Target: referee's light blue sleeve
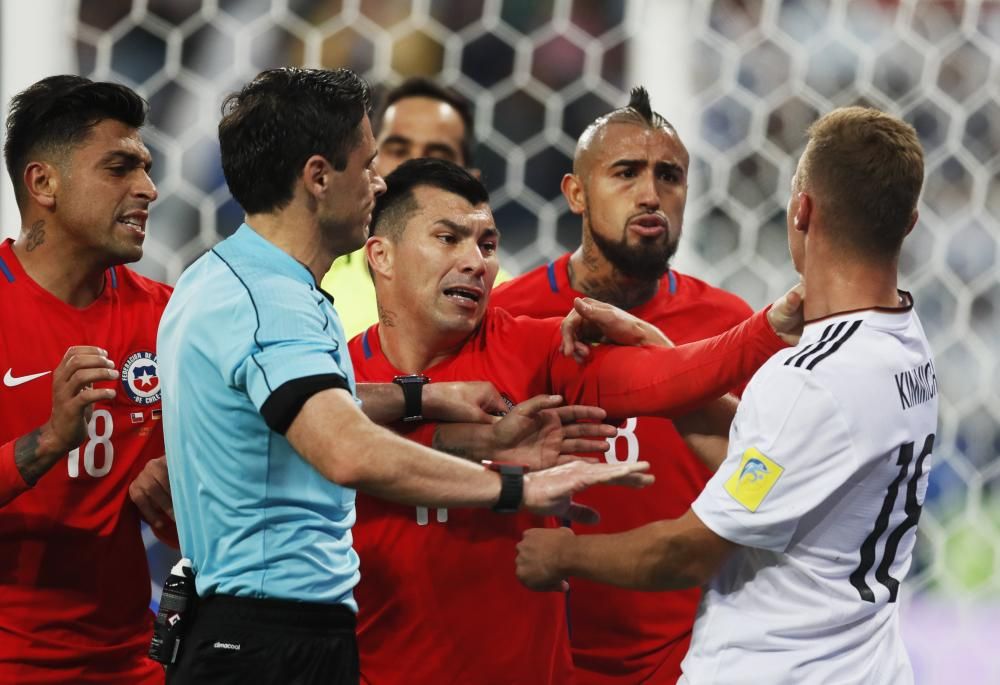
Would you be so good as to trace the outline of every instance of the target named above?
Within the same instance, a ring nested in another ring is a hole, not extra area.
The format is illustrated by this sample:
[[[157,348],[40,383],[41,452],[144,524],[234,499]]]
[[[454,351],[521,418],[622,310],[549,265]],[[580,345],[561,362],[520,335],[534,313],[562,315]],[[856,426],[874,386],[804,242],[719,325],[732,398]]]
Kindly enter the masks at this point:
[[[760,382],[752,381],[739,407],[731,429],[727,458],[693,504],[692,509],[703,523],[723,538],[744,546],[760,548],[780,553],[787,549],[802,518],[826,501],[857,475],[859,466],[846,423],[829,392],[810,383],[809,377],[780,367]]]
[[[273,430],[283,434],[300,407],[312,394],[331,387],[340,387],[352,393],[349,354],[341,332],[322,294],[304,286],[264,292],[256,291],[253,303],[257,320],[253,343],[247,348],[249,353],[235,364],[233,383],[244,390]]]

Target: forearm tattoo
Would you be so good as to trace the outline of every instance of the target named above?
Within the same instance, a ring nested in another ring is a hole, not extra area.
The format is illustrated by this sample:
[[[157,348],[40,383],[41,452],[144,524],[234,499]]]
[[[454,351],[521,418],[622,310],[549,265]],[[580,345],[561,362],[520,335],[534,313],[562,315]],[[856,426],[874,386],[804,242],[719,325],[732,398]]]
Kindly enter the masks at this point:
[[[38,479],[47,472],[61,455],[55,455],[49,458],[43,458],[38,455],[38,450],[41,428],[17,439],[14,446],[15,458],[15,463],[20,473],[27,484],[34,486]]]

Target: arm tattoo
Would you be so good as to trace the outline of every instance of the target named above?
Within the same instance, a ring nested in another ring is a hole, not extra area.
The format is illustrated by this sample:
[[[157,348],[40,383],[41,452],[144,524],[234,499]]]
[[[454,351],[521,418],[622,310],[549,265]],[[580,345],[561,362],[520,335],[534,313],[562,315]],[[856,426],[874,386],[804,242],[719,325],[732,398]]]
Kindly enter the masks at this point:
[[[44,224],[44,220],[38,220],[26,231],[26,249],[29,253],[34,250],[39,246],[44,243],[45,237],[45,232],[43,228]]]
[[[461,458],[477,462],[479,458],[471,445],[461,446],[463,445],[451,445],[445,444],[440,436],[440,432],[441,426],[438,426],[435,430],[432,440],[431,448]]]
[[[20,473],[28,485],[34,486],[38,479],[47,472],[62,455],[55,455],[49,458],[44,458],[37,455],[39,440],[41,433],[41,427],[17,439],[14,446],[15,458],[15,463]]]

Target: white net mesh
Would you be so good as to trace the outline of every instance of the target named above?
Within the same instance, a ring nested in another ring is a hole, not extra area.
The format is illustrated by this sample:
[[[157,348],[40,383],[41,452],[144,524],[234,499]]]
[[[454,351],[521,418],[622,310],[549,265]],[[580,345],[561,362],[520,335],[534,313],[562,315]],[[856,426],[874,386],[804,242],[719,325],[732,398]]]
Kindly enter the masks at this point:
[[[926,178],[918,227],[906,242],[901,262],[902,286],[912,291],[934,349],[942,396],[935,464],[920,526],[914,567],[907,582],[914,599],[904,611],[905,635],[921,682],[999,682],[1000,668],[982,634],[997,631],[1000,537],[1000,399],[995,391],[1000,374],[996,351],[1000,332],[1000,272],[996,255],[1000,238],[1000,101],[996,87],[1000,70],[1000,4],[989,2],[754,0],[719,0],[691,4],[692,87],[700,129],[686,137],[693,156],[692,186],[687,216],[689,253],[683,257],[712,279],[760,306],[788,283],[784,205],[806,126],[823,113],[843,104],[869,104],[900,115],[916,127],[926,150]]]
[[[77,38],[81,74],[127,82],[150,100],[152,115],[145,137],[157,160],[154,176],[161,194],[147,252],[139,270],[170,283],[204,250],[239,225],[241,212],[228,196],[219,165],[215,129],[222,97],[264,68],[283,65],[350,66],[375,84],[394,83],[411,74],[433,74],[471,99],[477,107],[476,126],[480,144],[474,156],[491,191],[497,220],[505,229],[505,266],[516,272],[558,255],[578,239],[579,223],[568,214],[559,192],[559,179],[570,164],[576,137],[592,119],[621,103],[625,81],[625,7],[623,3],[579,2],[343,2],[256,0],[206,2],[82,0]]]
[[[940,640],[960,638],[965,652],[983,642],[973,607],[1000,595],[1000,497],[1000,399],[996,341],[1000,338],[1000,280],[997,267],[1000,219],[1000,4],[974,1],[699,0],[690,4],[685,46],[665,45],[663,55],[640,55],[638,59],[670,59],[671,51],[686,50],[691,72],[688,94],[654,92],[654,106],[670,118],[672,97],[693,98],[697,129],[681,132],[693,155],[682,267],[762,305],[792,281],[785,242],[784,200],[806,126],[834,106],[865,102],[901,115],[916,127],[927,151],[927,177],[918,228],[907,241],[902,261],[903,286],[911,290],[936,352],[943,411],[935,462],[909,588],[923,597],[965,602],[956,631],[921,642],[924,628],[907,631],[914,657],[931,683],[937,661],[916,653],[923,647],[940,652]],[[435,75],[475,101],[480,145],[474,156],[492,193],[496,217],[504,232],[504,265],[517,273],[577,245],[580,226],[558,193],[559,178],[569,167],[575,139],[590,120],[625,101],[630,66],[628,44],[635,32],[659,29],[641,25],[642,8],[626,2],[513,0],[378,2],[371,0],[81,0],[76,37],[81,74],[130,83],[152,102],[152,124],[144,135],[156,159],[154,175],[160,191],[141,271],[171,283],[191,260],[238,225],[243,214],[228,196],[219,165],[215,130],[222,96],[264,68],[289,64],[352,67],[374,83],[393,83],[413,74]],[[909,620],[939,623],[941,615],[916,604],[903,616]],[[1000,682],[985,658],[968,677]]]

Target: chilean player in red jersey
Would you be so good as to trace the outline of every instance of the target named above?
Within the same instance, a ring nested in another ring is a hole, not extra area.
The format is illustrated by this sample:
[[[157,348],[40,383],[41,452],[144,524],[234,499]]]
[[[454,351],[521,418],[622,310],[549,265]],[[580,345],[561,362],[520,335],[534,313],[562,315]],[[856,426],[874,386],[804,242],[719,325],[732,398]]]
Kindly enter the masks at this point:
[[[679,241],[687,192],[688,153],[673,127],[651,108],[647,92],[641,87],[633,90],[629,105],[596,119],[582,134],[575,153],[573,173],[564,176],[561,187],[572,212],[582,216],[582,247],[497,288],[492,303],[516,315],[546,316],[561,315],[572,308],[575,297],[589,297],[615,305],[656,326],[679,344],[714,336],[751,315],[751,308],[737,297],[668,267]],[[574,662],[581,685],[676,683],[689,642],[701,590],[656,594],[638,593],[574,578],[568,600]],[[653,417],[630,417],[624,422],[605,457],[609,463],[648,460],[658,480],[647,491],[624,494],[608,489],[591,491],[579,498],[603,513],[593,533],[627,531],[649,522],[684,515],[713,473],[689,449],[670,420]]]
[[[40,81],[12,98],[4,153],[23,222],[19,238],[0,243],[0,369],[4,375],[0,395],[0,683],[162,683],[163,668],[146,657],[152,626],[149,573],[140,530],[140,504],[163,515],[150,500],[154,491],[162,495],[155,467],[164,467],[155,341],[157,325],[171,289],[122,267],[141,258],[149,206],[158,194],[148,174],[151,158],[138,133],[146,114],[146,103],[128,87],[71,76],[53,76]]]
[[[424,374],[436,381],[481,379],[491,381],[511,406],[543,393],[559,392],[568,400],[608,407],[610,411],[665,414],[709,400],[740,380],[780,346],[763,313],[711,343],[672,349],[597,348],[582,368],[561,353],[560,319],[515,318],[487,304],[497,269],[498,236],[483,185],[458,166],[439,160],[413,160],[401,166],[385,180],[389,190],[377,200],[366,250],[375,279],[381,321],[349,343],[358,382],[383,382],[408,374]],[[524,526],[554,523],[526,513],[503,518],[486,512],[423,509],[392,504],[358,493],[354,543],[363,564],[362,578],[356,590],[362,680],[372,685],[450,683],[573,683],[563,599],[560,595],[531,593],[518,584],[513,575],[514,547]],[[399,429],[413,439],[478,459],[491,448],[490,426],[403,426]],[[479,434],[457,437],[466,427]]]

